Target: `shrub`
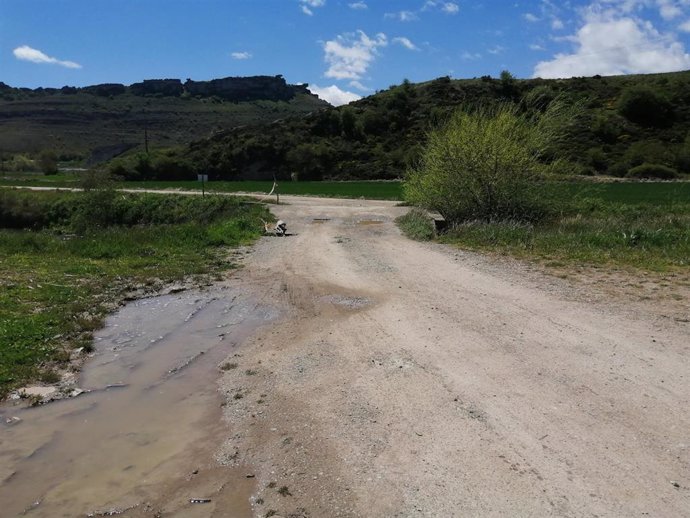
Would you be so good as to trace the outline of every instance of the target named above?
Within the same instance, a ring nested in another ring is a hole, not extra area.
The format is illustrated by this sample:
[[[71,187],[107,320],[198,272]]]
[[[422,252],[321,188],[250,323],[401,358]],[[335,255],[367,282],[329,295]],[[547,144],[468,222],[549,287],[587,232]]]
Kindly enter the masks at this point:
[[[618,109],[619,113],[632,122],[645,126],[660,127],[664,127],[668,126],[672,123],[674,114],[671,103],[662,95],[648,86],[640,85],[631,87],[623,91],[618,101]]]
[[[509,220],[534,221],[545,218],[550,211],[550,204],[539,190],[539,180],[545,167],[541,160],[543,152],[552,141],[556,140],[565,126],[563,116],[569,115],[560,103],[553,103],[544,114],[530,119],[519,113],[515,104],[499,103],[490,107],[484,106],[472,111],[458,110],[446,126],[430,133],[418,167],[410,171],[404,186],[405,198],[411,203],[439,212],[451,225],[465,220]]]
[[[53,175],[58,173],[58,167],[57,156],[54,151],[45,150],[40,153],[38,160],[39,167],[41,171],[46,175]]]
[[[626,176],[632,178],[642,178],[665,179],[675,179],[678,175],[676,170],[660,164],[653,164],[645,163],[629,170]]]
[[[612,176],[619,177],[625,177],[630,169],[630,164],[624,161],[620,161],[615,163],[608,168],[607,173]]]
[[[626,151],[624,155],[625,160],[630,164],[630,168],[645,163],[652,163],[665,165],[671,167],[674,161],[674,156],[670,149],[662,142],[654,140],[644,140],[632,143]]]

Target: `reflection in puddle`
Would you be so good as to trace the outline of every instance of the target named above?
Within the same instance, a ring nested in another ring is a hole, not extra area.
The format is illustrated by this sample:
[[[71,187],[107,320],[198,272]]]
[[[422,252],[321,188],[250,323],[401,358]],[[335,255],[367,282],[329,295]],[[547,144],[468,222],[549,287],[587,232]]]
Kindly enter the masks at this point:
[[[212,439],[224,430],[220,418],[220,398],[217,393],[218,364],[240,343],[262,325],[278,317],[275,310],[255,303],[238,291],[230,288],[216,288],[206,292],[187,292],[136,301],[126,306],[110,318],[95,338],[96,356],[85,365],[79,385],[87,391],[78,397],[35,408],[0,407],[0,516],[17,516],[26,511],[30,516],[99,516],[115,511],[126,516],[138,516],[143,502],[160,502],[160,508],[183,517],[190,515],[190,499],[199,497],[198,491],[214,495],[209,504],[194,507],[193,516],[212,516],[221,501],[238,516],[249,514],[248,497],[252,487],[241,474],[212,465],[211,456],[218,441]],[[22,420],[9,426],[14,416]],[[176,494],[165,497],[174,486]]]

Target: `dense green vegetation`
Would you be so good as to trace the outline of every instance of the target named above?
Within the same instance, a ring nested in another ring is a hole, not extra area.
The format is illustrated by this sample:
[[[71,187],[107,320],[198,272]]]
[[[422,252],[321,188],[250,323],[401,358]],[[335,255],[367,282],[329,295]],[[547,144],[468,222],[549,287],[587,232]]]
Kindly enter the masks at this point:
[[[404,187],[405,199],[412,204],[439,212],[450,225],[467,220],[495,221],[500,220],[538,221],[546,218],[557,209],[538,188],[547,170],[541,158],[549,152],[553,163],[555,158],[551,150],[557,138],[567,127],[569,110],[554,102],[545,112],[530,116],[523,114],[516,104],[504,103],[459,110],[440,128],[430,133],[418,165],[409,171]]]
[[[169,151],[168,159],[194,165],[189,177],[202,169],[214,179],[269,179],[275,174],[280,179],[288,179],[294,174],[301,180],[336,179],[400,179],[418,160],[429,130],[448,119],[457,107],[485,105],[500,101],[514,102],[527,114],[545,109],[556,98],[582,104],[582,114],[574,121],[572,130],[553,151],[566,158],[559,171],[564,174],[626,176],[631,169],[644,163],[663,165],[682,175],[690,173],[690,72],[679,73],[545,80],[539,79],[517,80],[508,74],[499,79],[487,77],[464,80],[452,80],[446,77],[419,84],[404,83],[343,107],[323,109],[305,116],[283,118],[268,125],[248,125]],[[116,165],[123,176],[142,177],[137,170],[137,158],[132,156]]]
[[[555,201],[560,210],[558,215],[547,221],[535,224],[516,221],[468,221],[457,225],[438,237],[440,241],[471,249],[568,264],[612,265],[659,271],[666,271],[690,266],[690,184],[636,183],[612,183],[608,184],[553,184],[544,186],[544,194]],[[411,214],[410,221],[401,222],[401,227],[411,238],[421,238],[406,229],[428,226],[428,216],[416,212]]]
[[[231,266],[223,252],[225,247],[251,243],[262,228],[261,219],[270,217],[263,207],[232,197],[195,197],[123,194],[110,190],[96,190],[85,193],[24,192],[0,189],[0,397],[30,379],[55,380],[55,368],[68,360],[71,348],[90,347],[91,332],[99,327],[106,312],[121,301],[127,292],[136,289],[154,289],[172,281],[194,276],[214,274]]]

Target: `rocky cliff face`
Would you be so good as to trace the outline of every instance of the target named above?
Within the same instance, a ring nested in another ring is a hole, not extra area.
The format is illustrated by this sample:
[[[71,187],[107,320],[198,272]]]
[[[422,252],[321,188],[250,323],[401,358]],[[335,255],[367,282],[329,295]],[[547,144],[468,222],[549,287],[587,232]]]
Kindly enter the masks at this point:
[[[306,85],[289,85],[282,76],[229,77],[207,81],[195,81],[188,78],[184,83],[179,79],[149,79],[126,86],[122,84],[112,83],[93,85],[79,88],[67,86],[60,89],[51,88],[23,89],[15,89],[0,82],[0,92],[10,92],[14,90],[41,95],[86,93],[102,97],[119,96],[127,93],[137,96],[180,97],[185,94],[195,97],[216,97],[227,101],[242,102],[259,100],[278,101],[288,101],[292,99],[298,94],[310,94]]]
[[[251,77],[230,77],[208,81],[199,81],[187,80],[184,84],[185,90],[193,96],[201,96],[205,97],[216,96],[226,100],[237,101],[249,101],[262,99],[276,101],[288,101],[296,95],[296,87],[288,85],[282,76],[253,76]]]

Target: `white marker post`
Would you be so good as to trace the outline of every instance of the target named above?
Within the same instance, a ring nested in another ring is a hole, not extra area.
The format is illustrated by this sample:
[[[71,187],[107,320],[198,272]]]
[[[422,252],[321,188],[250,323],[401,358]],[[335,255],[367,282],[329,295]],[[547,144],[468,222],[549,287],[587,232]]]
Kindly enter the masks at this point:
[[[208,175],[206,174],[198,174],[198,181],[201,181],[202,183],[202,197],[205,196],[205,182],[209,181],[208,180]]]

